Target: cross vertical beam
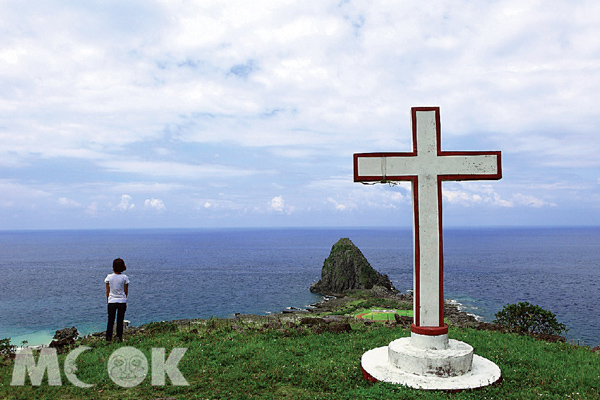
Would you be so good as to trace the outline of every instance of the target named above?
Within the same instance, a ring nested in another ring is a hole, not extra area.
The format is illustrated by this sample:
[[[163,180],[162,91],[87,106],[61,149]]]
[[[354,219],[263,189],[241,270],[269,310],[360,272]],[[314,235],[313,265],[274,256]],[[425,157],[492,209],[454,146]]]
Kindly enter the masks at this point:
[[[500,151],[476,152],[446,152],[441,150],[441,129],[439,107],[413,107],[411,111],[412,133],[412,151],[401,153],[372,153],[354,154],[354,182],[367,183],[397,181],[410,181],[413,195],[414,301],[414,322],[411,328],[412,333],[424,335],[440,335],[447,334],[448,329],[443,320],[443,252],[442,207],[442,181],[502,179]]]

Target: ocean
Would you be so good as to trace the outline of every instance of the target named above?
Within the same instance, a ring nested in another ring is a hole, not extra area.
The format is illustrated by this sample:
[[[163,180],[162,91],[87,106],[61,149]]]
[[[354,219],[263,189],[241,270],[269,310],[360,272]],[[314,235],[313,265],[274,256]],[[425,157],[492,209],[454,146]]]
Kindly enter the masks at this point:
[[[155,321],[189,318],[229,317],[236,313],[264,314],[281,311],[287,307],[303,307],[321,300],[321,296],[308,292],[309,285],[318,280],[324,259],[328,256],[332,245],[341,237],[349,237],[360,249],[374,268],[387,275],[401,292],[412,289],[412,230],[384,228],[254,228],[246,229],[79,230],[75,231],[0,231],[0,339],[10,337],[15,345],[27,340],[29,345],[48,344],[56,330],[74,326],[83,334],[105,330],[106,304],[104,279],[111,271],[113,258],[125,259],[130,285],[126,318],[134,325]],[[446,228],[444,232],[444,271],[445,297],[459,302],[464,309],[489,322],[506,303],[527,301],[552,311],[569,329],[567,339],[592,347],[600,344],[600,228]]]

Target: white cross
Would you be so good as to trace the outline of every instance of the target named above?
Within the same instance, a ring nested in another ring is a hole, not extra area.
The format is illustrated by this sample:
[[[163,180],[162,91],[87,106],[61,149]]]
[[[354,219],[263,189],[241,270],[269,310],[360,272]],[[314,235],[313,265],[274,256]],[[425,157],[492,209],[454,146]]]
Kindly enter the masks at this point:
[[[444,324],[443,301],[442,198],[442,181],[501,179],[501,155],[500,151],[482,152],[469,152],[441,151],[439,107],[413,107],[411,111],[413,152],[397,153],[378,153],[354,154],[354,181],[365,183],[397,181],[410,181],[413,195],[414,221],[414,322],[411,328],[412,333],[426,335],[447,335],[448,327]]]

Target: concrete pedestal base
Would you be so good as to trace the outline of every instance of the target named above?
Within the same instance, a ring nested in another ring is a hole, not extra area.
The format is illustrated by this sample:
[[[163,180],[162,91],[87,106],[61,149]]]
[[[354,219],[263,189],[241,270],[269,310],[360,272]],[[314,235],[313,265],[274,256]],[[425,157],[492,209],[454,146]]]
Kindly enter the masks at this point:
[[[443,377],[448,377],[464,375],[471,369],[473,354],[473,348],[468,344],[455,340],[449,340],[445,349],[425,349],[414,346],[410,343],[412,338],[402,338],[391,342],[388,346],[388,362],[403,371],[418,375],[427,375]]]
[[[501,371],[494,363],[482,357],[473,354],[473,350],[470,345],[456,340],[448,340],[446,334],[427,339],[413,333],[414,337],[395,340],[390,345],[374,349],[367,352],[362,356],[361,363],[363,375],[366,379],[404,385],[414,388],[434,390],[457,390],[472,389],[490,385],[498,381],[501,377]],[[427,342],[433,345],[427,346]]]

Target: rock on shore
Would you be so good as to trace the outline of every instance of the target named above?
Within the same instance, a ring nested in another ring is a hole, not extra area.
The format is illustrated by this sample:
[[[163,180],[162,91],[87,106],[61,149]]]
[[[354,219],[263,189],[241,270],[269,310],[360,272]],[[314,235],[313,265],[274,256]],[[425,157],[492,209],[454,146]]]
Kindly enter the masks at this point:
[[[321,273],[321,279],[310,287],[310,292],[326,295],[334,295],[344,293],[350,290],[365,289],[371,289],[375,286],[380,286],[390,291],[397,292],[387,275],[383,275],[371,267],[369,263],[362,253],[352,242],[349,238],[341,238],[338,242],[333,245],[329,256],[324,262]]]
[[[57,330],[54,336],[52,341],[48,346],[55,348],[60,352],[66,347],[74,343],[77,338],[79,334],[76,328],[72,327],[73,328],[66,328],[61,330]]]

